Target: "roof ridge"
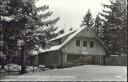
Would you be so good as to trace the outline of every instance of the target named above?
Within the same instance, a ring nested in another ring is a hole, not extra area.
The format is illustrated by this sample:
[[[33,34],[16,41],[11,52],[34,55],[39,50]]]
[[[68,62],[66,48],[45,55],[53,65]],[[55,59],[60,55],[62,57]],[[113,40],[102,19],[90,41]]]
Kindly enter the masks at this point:
[[[51,51],[55,51],[60,49],[66,44],[79,33],[85,28],[87,27],[80,27],[79,29],[70,35],[68,37],[62,44],[53,46],[50,48],[48,48],[50,49],[39,51],[43,53],[46,52]]]

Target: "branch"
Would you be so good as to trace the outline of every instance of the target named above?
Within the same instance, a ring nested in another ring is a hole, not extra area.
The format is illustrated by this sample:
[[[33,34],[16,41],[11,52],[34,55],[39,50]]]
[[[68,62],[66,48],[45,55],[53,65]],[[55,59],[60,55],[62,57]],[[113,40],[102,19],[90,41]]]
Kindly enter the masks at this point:
[[[43,5],[45,6],[42,6],[38,8],[36,8],[35,12],[36,10],[36,12],[43,11],[43,12],[48,9],[49,9],[49,6]]]
[[[46,19],[54,13],[52,12],[48,11],[50,12],[48,12],[44,14],[41,14],[37,17],[44,20]]]

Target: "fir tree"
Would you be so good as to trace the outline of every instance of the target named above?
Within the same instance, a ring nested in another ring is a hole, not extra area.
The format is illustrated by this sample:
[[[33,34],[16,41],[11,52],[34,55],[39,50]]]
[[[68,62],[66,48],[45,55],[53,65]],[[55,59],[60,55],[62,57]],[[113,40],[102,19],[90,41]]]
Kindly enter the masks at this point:
[[[97,14],[95,21],[95,26],[94,27],[97,34],[99,34],[102,24],[101,23],[101,17],[100,19],[99,14]]]
[[[83,18],[83,20],[81,26],[81,27],[85,26],[90,27],[94,24],[93,23],[92,15],[89,9],[86,14]]]
[[[47,17],[51,16],[52,12],[49,12],[42,14],[39,15],[38,12],[42,11],[43,12],[49,8],[49,7],[45,5],[38,8],[35,5],[35,0],[4,0],[0,1],[0,6],[1,4],[0,11],[0,18],[1,16],[0,23],[0,33],[1,37],[0,37],[3,43],[3,45],[1,47],[1,51],[5,54],[9,56],[15,55],[17,50],[18,52],[19,46],[18,48],[19,43],[21,47],[21,62],[22,60],[21,66],[22,68],[21,73],[24,73],[26,69],[25,63],[24,59],[27,54],[24,54],[31,50],[36,48],[37,44],[38,46],[42,45],[44,47],[45,45],[45,37],[47,37],[44,31],[45,30],[40,30],[40,32],[38,32],[40,28],[48,27],[55,24],[59,19],[60,18],[58,18],[51,20],[46,20],[47,18]],[[45,19],[46,21],[44,21]],[[42,38],[43,36],[44,38]]]
[[[111,0],[110,3],[112,4],[108,5],[104,4],[103,6],[106,8],[110,9],[109,10],[105,10],[104,8],[103,13],[100,13],[101,16],[105,18],[104,20],[103,18],[104,24],[104,38],[103,36],[104,41],[109,48],[111,52],[111,54],[117,54],[126,53],[126,46],[127,48],[126,43],[127,43],[126,39],[126,35],[127,31],[126,33],[127,25],[126,21],[127,19],[127,14],[126,10],[127,12],[126,0]]]
[[[0,14],[1,18],[0,23],[1,21],[1,37],[2,35],[1,39],[2,39],[4,43],[4,47],[0,46],[2,47],[2,52],[7,55],[7,59],[11,57],[12,55],[16,54],[16,50],[17,52],[20,48],[21,53],[20,51],[21,59],[21,72],[19,73],[25,73],[26,71],[25,61],[24,60],[25,56],[24,52],[25,54],[25,49],[29,49],[27,48],[28,46],[28,42],[31,45],[29,36],[30,37],[32,33],[33,28],[34,30],[33,24],[35,19],[34,14],[32,8],[34,7],[28,2],[24,2],[21,0],[2,0],[0,3],[2,7],[1,6],[0,12],[1,12]],[[20,43],[20,47],[17,47],[19,43]],[[33,18],[32,16],[33,14]],[[31,48],[30,46],[29,48]]]
[[[46,37],[47,35],[46,39],[49,40],[55,37],[57,37],[59,33],[55,31],[59,28],[57,27],[56,27],[52,25],[48,27],[45,31]]]
[[[47,41],[52,38],[56,37],[56,36],[59,34],[54,32],[59,28],[54,25],[58,22],[59,18],[60,17],[58,17],[54,19],[50,19],[50,15],[51,16],[53,12],[49,11],[48,12],[49,6],[44,5],[38,8],[36,8],[37,18],[38,16],[39,22],[37,23],[37,27],[40,27],[35,31],[34,35],[38,35],[36,37],[36,42],[40,43],[37,45],[43,48],[45,48],[46,45],[47,47],[46,41]],[[41,14],[38,14],[38,12],[41,12]]]
[[[100,17],[99,12],[96,16],[95,20],[94,24],[95,23],[93,28],[94,28],[95,33],[96,32],[97,37],[101,39],[102,41],[104,33],[104,28],[103,30],[104,26],[104,23]]]
[[[33,4],[35,4],[34,0],[5,0],[1,1],[1,3],[2,7],[3,6],[1,10],[0,17],[1,15],[1,22],[1,41],[2,39],[4,40],[4,44],[6,44],[6,49],[3,49],[9,51],[14,54],[15,54],[15,50],[10,50],[12,49],[16,47],[17,47],[17,43],[16,45],[18,39],[23,39],[25,43],[24,45],[25,45],[28,50],[28,51],[34,48],[36,44],[39,45],[46,46],[41,44],[42,43],[44,39],[43,37],[45,37],[47,40],[47,37],[51,38],[56,35],[55,34],[51,33],[57,29],[58,28],[54,28],[54,26],[59,19],[59,17],[51,20],[52,19],[46,20],[50,15],[51,17],[52,13],[53,12],[48,11],[48,12],[41,14],[39,14],[37,13],[41,11],[44,12],[50,7],[45,5],[38,8]],[[44,30],[44,28],[49,28],[46,30]],[[11,46],[8,46],[8,44],[11,44]],[[51,36],[47,36],[50,34],[51,34]],[[8,48],[11,47],[12,45],[12,48]],[[43,38],[38,38],[41,37]]]

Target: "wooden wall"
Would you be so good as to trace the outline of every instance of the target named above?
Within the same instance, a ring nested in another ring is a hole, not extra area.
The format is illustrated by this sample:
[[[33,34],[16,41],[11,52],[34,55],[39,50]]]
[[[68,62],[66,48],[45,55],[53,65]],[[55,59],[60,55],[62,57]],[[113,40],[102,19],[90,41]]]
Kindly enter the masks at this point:
[[[89,54],[90,55],[105,55],[105,51],[101,44],[95,39],[91,38],[77,37],[73,39],[63,47],[62,51],[66,53],[82,54],[87,55]],[[81,46],[79,47],[76,46],[76,40],[80,40],[81,42]],[[83,47],[83,42],[85,39],[88,43],[87,47]],[[92,48],[90,48],[90,41],[94,41],[94,47]]]
[[[105,49],[104,48],[99,42],[96,38],[96,35],[92,30],[88,29],[90,30],[84,29],[79,33],[63,47],[62,51],[67,53],[82,54],[88,55],[86,54],[95,55],[105,55]],[[76,40],[80,40],[81,42],[81,46],[79,47],[76,46]],[[88,43],[87,42],[88,46],[87,47],[83,47],[83,42],[85,39]],[[90,41],[94,41],[94,48],[90,48]]]
[[[41,65],[50,66],[59,67],[63,64],[62,63],[60,52],[56,51],[52,51],[54,52],[43,53],[39,55],[39,64]]]

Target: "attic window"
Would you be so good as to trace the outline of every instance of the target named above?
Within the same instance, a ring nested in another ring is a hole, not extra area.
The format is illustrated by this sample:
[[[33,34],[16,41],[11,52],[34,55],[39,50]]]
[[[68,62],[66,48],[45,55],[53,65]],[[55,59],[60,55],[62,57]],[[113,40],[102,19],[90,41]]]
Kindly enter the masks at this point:
[[[83,41],[83,47],[87,47],[87,41]]]
[[[76,40],[76,46],[79,47],[80,47],[80,40]]]
[[[94,42],[92,40],[90,43],[90,48],[93,48],[94,46]]]

